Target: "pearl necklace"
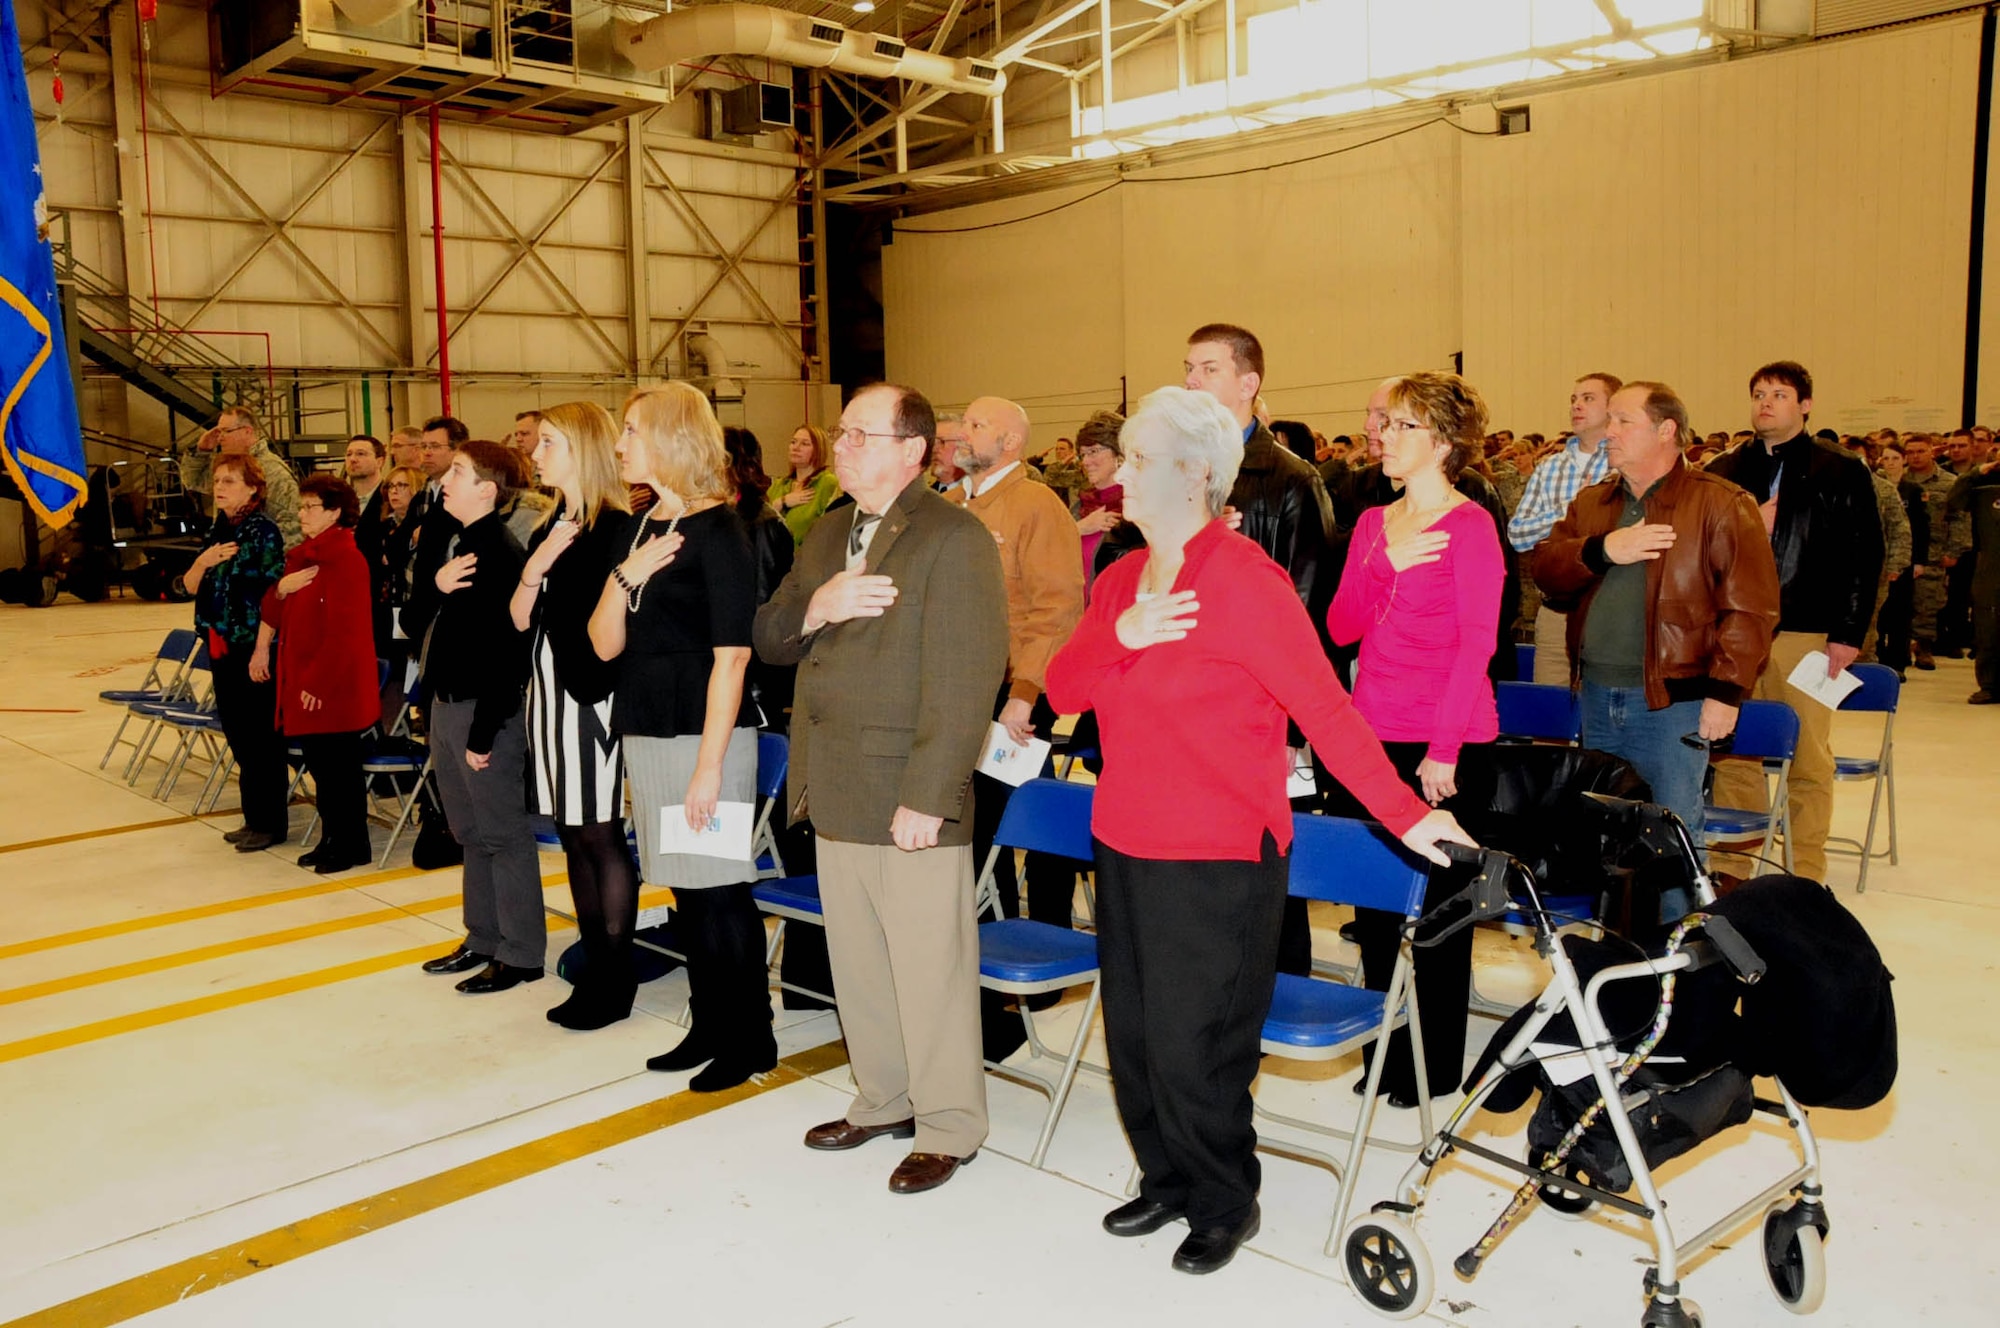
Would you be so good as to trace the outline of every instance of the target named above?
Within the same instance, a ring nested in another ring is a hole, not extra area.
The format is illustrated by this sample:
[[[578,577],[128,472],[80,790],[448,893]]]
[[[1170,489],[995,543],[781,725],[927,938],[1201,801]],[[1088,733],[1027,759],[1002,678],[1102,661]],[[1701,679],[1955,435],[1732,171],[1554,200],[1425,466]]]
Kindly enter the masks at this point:
[[[628,587],[626,593],[628,613],[637,614],[647,581],[642,580],[635,586]],[[642,517],[637,524],[634,537],[628,549],[628,558],[637,551],[644,539],[647,529],[652,523],[650,517]],[[671,519],[662,537],[671,536],[675,531],[679,522],[686,513],[685,508]]]

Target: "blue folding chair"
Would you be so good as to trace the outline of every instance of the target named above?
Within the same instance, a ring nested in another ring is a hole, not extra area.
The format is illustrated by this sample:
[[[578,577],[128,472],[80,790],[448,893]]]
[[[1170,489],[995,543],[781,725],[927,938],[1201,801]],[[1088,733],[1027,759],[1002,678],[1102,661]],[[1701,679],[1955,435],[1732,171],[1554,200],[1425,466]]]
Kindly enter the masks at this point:
[[[99,702],[117,706],[124,712],[121,721],[100,761],[100,770],[107,768],[110,757],[123,740],[127,727],[135,717],[132,707],[135,703],[150,702],[170,703],[189,699],[186,689],[197,655],[206,661],[206,653],[197,633],[190,629],[173,629],[167,633],[138,688],[103,690],[98,693]],[[129,744],[136,750],[140,739]]]
[[[1849,667],[1862,685],[1846,697],[1840,710],[1883,714],[1881,745],[1875,757],[1835,757],[1836,782],[1870,781],[1874,784],[1865,839],[1858,841],[1842,836],[1828,836],[1828,852],[1856,853],[1860,859],[1857,892],[1865,892],[1870,862],[1886,856],[1893,867],[1899,863],[1893,760],[1893,726],[1899,703],[1901,683],[1893,668],[1878,664],[1857,664]],[[1886,797],[1888,842],[1885,852],[1873,850],[1879,818]]]
[[[1758,760],[1766,781],[1767,811],[1708,805],[1704,807],[1704,844],[1709,847],[1735,844],[1761,832],[1760,858],[1768,858],[1775,837],[1783,836],[1783,868],[1789,874],[1794,868],[1789,816],[1789,773],[1799,739],[1800,721],[1794,709],[1786,702],[1752,699],[1741,705],[1730,754],[1720,759]]]
[[[1578,698],[1569,688],[1548,684],[1500,681],[1495,688],[1499,735],[1502,740],[1527,741],[1545,741],[1575,745],[1581,740],[1581,713]]]
[[[759,733],[757,791],[762,804],[753,832],[753,854],[758,860],[760,878],[752,888],[752,897],[761,912],[777,919],[766,952],[767,967],[776,966],[788,925],[794,922],[824,928],[824,918],[816,875],[787,876],[772,825],[776,811],[781,808],[789,760],[788,738],[776,733]],[[779,989],[834,1003],[835,996],[778,980]],[[763,865],[766,858],[771,862],[768,869]]]
[[[1533,683],[1535,675],[1536,648],[1533,644],[1515,643],[1516,667],[1516,680],[1522,683]]]
[[[756,794],[761,804],[753,826],[752,856],[757,865],[760,878],[782,878],[786,873],[773,826],[773,818],[782,801],[788,771],[789,745],[786,735],[770,732],[759,732],[757,742]]]
[[[1374,1049],[1356,1119],[1351,1131],[1257,1109],[1259,1117],[1303,1132],[1350,1141],[1344,1163],[1324,1151],[1286,1141],[1260,1141],[1259,1147],[1312,1160],[1328,1166],[1340,1182],[1326,1252],[1331,1255],[1342,1231],[1355,1177],[1368,1141],[1392,1032],[1407,1022],[1415,1065],[1420,1129],[1415,1143],[1376,1140],[1378,1147],[1415,1154],[1432,1136],[1431,1103],[1422,1047],[1421,1024],[1412,979],[1412,928],[1405,927],[1386,993],[1311,978],[1280,973],[1260,1041],[1266,1056],[1306,1061],[1336,1060],[1372,1042]],[[1288,893],[1304,899],[1378,909],[1413,920],[1422,914],[1429,867],[1377,824],[1335,817],[1295,814]]]
[[[996,1074],[1049,1094],[1050,1104],[1029,1162],[1040,1169],[1079,1067],[1101,996],[1095,936],[1025,918],[1002,918],[994,873],[1001,852],[1038,851],[1087,862],[1095,858],[1090,828],[1093,787],[1050,778],[1026,781],[1012,793],[979,878],[976,897],[979,912],[991,911],[994,920],[979,924],[981,987],[1017,997],[1032,1061],[1060,1059],[1062,1066],[1054,1078],[1026,1068],[988,1060],[985,1066]],[[1088,984],[1088,993],[1067,1055],[1058,1058],[1040,1041],[1026,997]]]

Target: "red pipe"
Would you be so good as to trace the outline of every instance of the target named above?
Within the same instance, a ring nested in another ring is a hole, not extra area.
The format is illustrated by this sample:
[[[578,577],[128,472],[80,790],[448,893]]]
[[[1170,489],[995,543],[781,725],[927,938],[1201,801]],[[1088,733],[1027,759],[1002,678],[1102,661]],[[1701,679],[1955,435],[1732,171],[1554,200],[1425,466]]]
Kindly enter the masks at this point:
[[[430,155],[436,308],[438,329],[438,357],[440,376],[440,414],[451,415],[451,375],[449,359],[444,237],[441,214],[441,174],[440,119],[438,106],[434,102],[429,109]]]

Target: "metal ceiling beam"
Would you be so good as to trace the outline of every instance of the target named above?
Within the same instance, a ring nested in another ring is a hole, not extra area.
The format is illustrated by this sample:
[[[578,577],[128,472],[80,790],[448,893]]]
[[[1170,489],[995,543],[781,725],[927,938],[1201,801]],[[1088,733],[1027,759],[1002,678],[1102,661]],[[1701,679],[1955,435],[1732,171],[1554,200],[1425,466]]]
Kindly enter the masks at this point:
[[[392,365],[402,358],[400,353],[353,302],[334,279],[327,275],[290,235],[207,149],[190,135],[156,95],[152,108],[176,138],[198,157],[216,179],[271,232],[271,239],[285,247],[299,264],[325,287],[353,316],[358,328],[384,352]],[[181,320],[185,326],[192,318]]]
[[[1111,0],[1070,0],[1054,13],[1036,23],[1012,41],[981,57],[985,62],[1006,66],[1031,50],[1041,39],[1101,4],[1109,4]],[[833,166],[852,159],[859,148],[890,132],[910,114],[926,109],[949,94],[943,90],[933,89],[904,101],[895,114],[859,131],[837,146],[822,159],[822,166]]]

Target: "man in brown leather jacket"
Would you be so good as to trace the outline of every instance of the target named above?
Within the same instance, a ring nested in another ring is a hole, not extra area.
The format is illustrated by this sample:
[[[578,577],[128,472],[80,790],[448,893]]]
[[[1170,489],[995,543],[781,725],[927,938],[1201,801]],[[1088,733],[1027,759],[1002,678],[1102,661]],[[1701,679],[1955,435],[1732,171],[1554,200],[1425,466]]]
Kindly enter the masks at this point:
[[[1583,745],[1622,756],[1650,783],[1655,800],[1677,812],[1699,844],[1708,746],[1734,731],[1739,706],[1766,663],[1780,610],[1777,568],[1756,504],[1740,487],[1687,466],[1680,452],[1690,433],[1685,407],[1671,388],[1653,381],[1627,384],[1611,398],[1607,442],[1614,475],[1579,492],[1566,515],[1534,553],[1533,574],[1551,607],[1566,613],[1572,686],[1582,689]]]

